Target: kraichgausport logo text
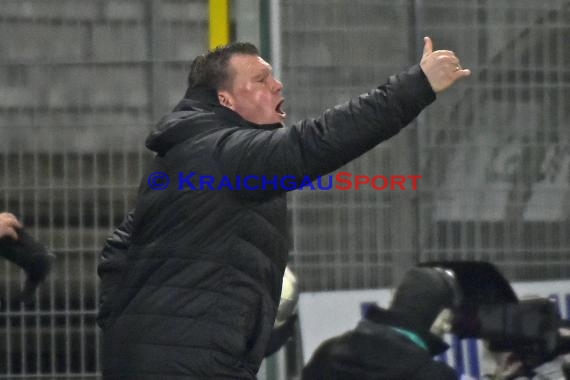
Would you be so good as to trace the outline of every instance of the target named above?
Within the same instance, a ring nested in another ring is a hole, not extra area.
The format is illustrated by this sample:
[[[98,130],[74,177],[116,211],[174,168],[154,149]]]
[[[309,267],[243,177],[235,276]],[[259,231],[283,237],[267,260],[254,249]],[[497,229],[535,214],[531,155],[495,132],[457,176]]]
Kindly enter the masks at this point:
[[[267,190],[285,191],[298,190],[352,190],[359,190],[366,188],[380,191],[385,190],[417,190],[418,180],[423,177],[420,175],[392,175],[388,176],[380,175],[354,175],[348,172],[340,172],[334,175],[319,176],[315,178],[310,176],[301,177],[289,175],[282,176],[248,175],[243,176],[237,175],[233,177],[227,176],[217,176],[198,174],[194,172],[186,173],[179,172],[173,175],[162,172],[155,172],[149,175],[147,182],[149,187],[154,190],[176,189],[181,191],[186,190],[202,191],[213,190],[228,190],[235,191],[248,190],[252,191]]]

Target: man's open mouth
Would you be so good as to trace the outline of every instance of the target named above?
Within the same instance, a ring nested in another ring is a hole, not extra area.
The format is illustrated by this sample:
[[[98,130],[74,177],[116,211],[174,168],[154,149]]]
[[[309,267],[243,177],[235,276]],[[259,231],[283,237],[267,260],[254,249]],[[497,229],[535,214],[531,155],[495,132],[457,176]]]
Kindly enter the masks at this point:
[[[281,100],[278,104],[275,109],[278,114],[282,117],[284,117],[286,116],[286,112],[283,109],[284,100]]]

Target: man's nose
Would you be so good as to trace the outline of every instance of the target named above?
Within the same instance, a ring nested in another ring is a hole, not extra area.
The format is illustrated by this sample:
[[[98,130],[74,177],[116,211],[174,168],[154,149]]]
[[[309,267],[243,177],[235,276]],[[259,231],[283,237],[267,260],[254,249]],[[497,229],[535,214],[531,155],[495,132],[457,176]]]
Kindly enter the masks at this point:
[[[278,92],[282,90],[283,86],[282,82],[277,79],[274,78],[273,81],[273,85],[272,87],[274,92]]]

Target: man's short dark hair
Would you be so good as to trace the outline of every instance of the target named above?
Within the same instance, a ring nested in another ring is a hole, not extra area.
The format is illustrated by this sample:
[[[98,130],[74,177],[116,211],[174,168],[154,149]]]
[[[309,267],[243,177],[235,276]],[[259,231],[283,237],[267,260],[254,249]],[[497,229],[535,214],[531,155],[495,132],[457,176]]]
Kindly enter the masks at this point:
[[[218,47],[206,53],[195,58],[191,65],[190,72],[188,78],[188,86],[191,88],[199,86],[203,86],[217,90],[226,88],[231,78],[231,74],[228,69],[228,63],[231,57],[236,54],[249,55],[259,55],[259,51],[255,45],[245,42],[235,42],[230,44]]]

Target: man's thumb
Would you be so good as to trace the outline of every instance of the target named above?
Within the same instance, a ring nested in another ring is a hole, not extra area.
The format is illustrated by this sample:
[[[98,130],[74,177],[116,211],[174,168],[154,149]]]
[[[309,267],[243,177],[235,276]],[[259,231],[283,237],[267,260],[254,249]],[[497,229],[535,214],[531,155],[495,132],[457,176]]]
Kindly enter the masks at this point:
[[[431,38],[426,36],[425,38],[424,36],[424,43],[423,56],[425,56],[433,52],[433,44]]]

